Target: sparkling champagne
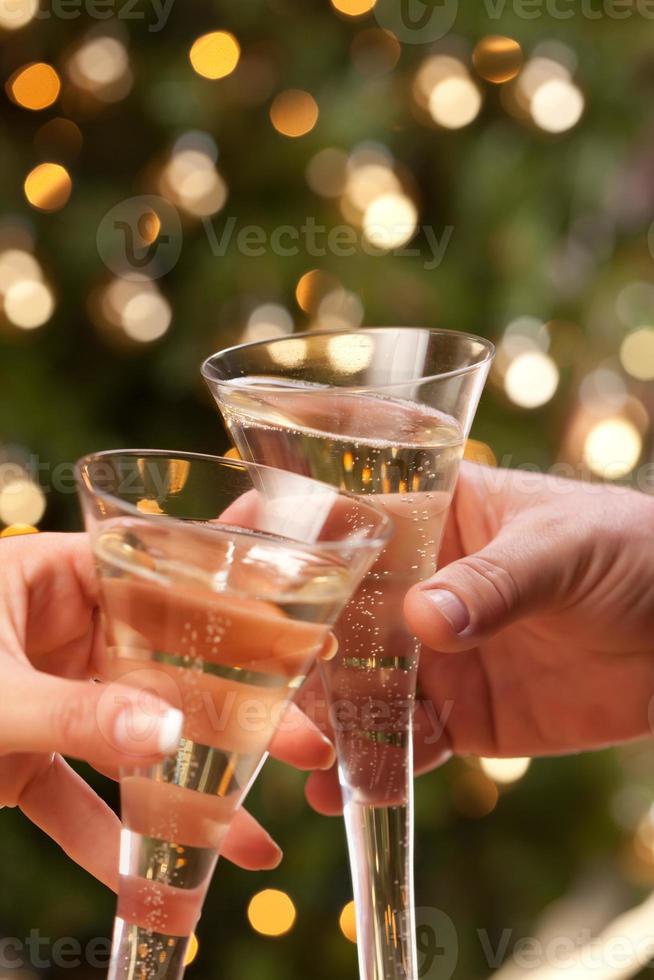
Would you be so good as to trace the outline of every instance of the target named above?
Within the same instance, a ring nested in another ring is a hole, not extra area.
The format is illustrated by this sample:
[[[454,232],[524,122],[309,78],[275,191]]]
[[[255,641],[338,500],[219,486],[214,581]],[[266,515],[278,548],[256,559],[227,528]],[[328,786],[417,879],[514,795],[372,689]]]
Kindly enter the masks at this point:
[[[328,628],[351,590],[351,575],[341,560],[290,543],[280,548],[280,538],[230,527],[227,535],[215,524],[215,534],[191,534],[186,522],[183,531],[132,517],[107,521],[95,543],[107,640],[102,666],[102,678],[137,686],[145,708],[153,693],[184,710],[184,731],[175,755],[154,766],[123,771],[121,785],[123,828],[121,843],[119,897],[110,976],[140,980],[181,976],[186,946],[197,921],[218,854],[233,817],[264,760],[275,728],[318,652],[332,648]]]

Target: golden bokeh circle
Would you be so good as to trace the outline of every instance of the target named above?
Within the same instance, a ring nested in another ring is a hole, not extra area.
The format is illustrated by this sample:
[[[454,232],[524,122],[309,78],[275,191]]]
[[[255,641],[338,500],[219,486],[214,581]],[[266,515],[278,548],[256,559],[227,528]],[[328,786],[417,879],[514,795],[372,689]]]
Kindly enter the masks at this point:
[[[191,64],[196,73],[205,78],[212,80],[224,78],[234,71],[240,59],[240,46],[234,35],[226,31],[214,31],[201,36],[193,43],[189,53]]]
[[[520,44],[512,38],[498,35],[490,35],[481,39],[475,47],[472,58],[474,66],[479,75],[486,80],[496,84],[504,83],[516,77],[520,71],[523,63],[523,54]]]
[[[62,208],[67,202],[72,191],[72,181],[65,167],[56,163],[46,162],[35,167],[26,177],[24,183],[24,193],[29,203],[35,208],[45,211],[53,211]]]
[[[25,66],[14,73],[7,83],[6,87],[9,95],[21,107],[34,111],[39,111],[47,108],[54,104],[60,94],[61,82],[58,73],[51,65],[41,62],[36,62]]]
[[[247,912],[249,922],[254,930],[263,935],[270,937],[278,937],[290,932],[296,920],[296,909],[291,899],[285,892],[275,889],[265,889],[254,896],[250,901]]]
[[[377,0],[331,0],[332,5],[336,11],[351,17],[360,17],[372,11],[376,4]]]
[[[319,114],[319,109],[316,101],[310,93],[299,89],[289,89],[278,94],[273,101],[270,110],[270,118],[275,129],[281,134],[291,138],[301,137],[311,131],[316,124]]]

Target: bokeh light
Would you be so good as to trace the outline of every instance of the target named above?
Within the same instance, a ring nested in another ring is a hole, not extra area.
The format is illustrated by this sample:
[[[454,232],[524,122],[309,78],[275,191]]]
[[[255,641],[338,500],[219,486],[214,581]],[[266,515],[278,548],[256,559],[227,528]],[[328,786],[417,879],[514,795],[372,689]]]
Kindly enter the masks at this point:
[[[156,283],[144,277],[140,279],[130,279],[114,278],[100,293],[98,303],[91,303],[91,314],[100,327],[108,327],[118,332],[118,337],[136,344],[147,344],[160,339],[168,330],[172,321],[172,310],[168,301],[161,293]]]
[[[348,290],[339,287],[328,293],[319,303],[315,326],[321,329],[344,330],[355,328],[362,323],[364,315],[363,303],[357,294]]]
[[[344,334],[331,337],[327,343],[327,357],[331,366],[336,372],[350,375],[366,369],[371,362],[374,350],[374,343],[371,337],[365,334]]]
[[[336,11],[351,17],[357,17],[362,16],[372,11],[376,4],[377,0],[331,0],[332,5]]]
[[[326,198],[337,197],[344,191],[348,158],[345,152],[336,148],[328,147],[315,154],[310,160],[306,170],[306,177],[309,187],[316,193]]]
[[[29,203],[36,209],[47,211],[59,210],[66,204],[72,191],[72,181],[65,167],[58,163],[46,162],[35,167],[27,176],[24,183],[24,193]]]
[[[513,403],[523,408],[531,409],[540,407],[550,401],[557,389],[559,381],[559,372],[556,364],[547,354],[537,350],[528,350],[514,358],[507,368],[504,380],[505,393]]]
[[[479,113],[482,103],[481,91],[470,77],[453,75],[438,82],[433,88],[429,97],[428,107],[432,118],[439,126],[450,129],[457,129],[462,128],[472,123]]]
[[[8,480],[4,480],[0,486],[0,521],[7,525],[22,524],[34,526],[38,524],[42,518],[46,507],[45,495],[42,489],[26,475],[21,475]]]
[[[169,161],[162,172],[159,184],[161,193],[193,217],[209,217],[222,209],[227,200],[228,194],[227,185],[215,166],[215,154],[203,148],[186,147],[178,140]]]
[[[459,59],[447,54],[437,54],[424,60],[416,73],[413,83],[413,95],[418,105],[424,109],[428,109],[430,97],[436,85],[444,80],[454,77],[469,78],[468,68]]]
[[[371,244],[383,251],[388,251],[405,245],[415,234],[417,229],[418,215],[415,205],[404,193],[386,193],[375,198],[366,209],[363,220],[364,235]]]
[[[321,302],[328,295],[342,288],[335,276],[318,269],[313,269],[303,274],[298,281],[295,292],[297,304],[307,314],[315,314],[319,308]]]
[[[584,444],[583,453],[584,462],[593,473],[606,479],[619,479],[630,473],[636,466],[640,458],[643,446],[642,437],[636,425],[627,418],[614,417],[598,421],[589,431]]]
[[[638,380],[647,381],[654,379],[654,327],[642,327],[630,333],[624,338],[620,350],[620,360],[626,372]]]
[[[190,61],[193,68],[198,75],[211,80],[216,80],[226,77],[234,71],[238,64],[240,56],[240,46],[234,35],[226,31],[214,31],[206,34],[196,39],[191,48],[189,54]]]
[[[22,279],[10,285],[4,296],[4,311],[7,318],[16,327],[26,330],[30,330],[41,326],[49,320],[53,313],[55,306],[54,297],[51,290],[44,282],[31,279]]]
[[[389,31],[378,28],[361,30],[354,38],[351,45],[352,60],[356,68],[365,76],[372,77],[388,73],[395,68],[401,55],[401,46],[396,36]]]
[[[584,110],[584,98],[580,90],[569,80],[560,78],[553,78],[544,82],[535,91],[530,104],[531,115],[537,126],[550,133],[556,134],[564,132],[572,128],[579,122]]]
[[[0,538],[5,538],[15,536],[20,536],[30,534],[39,533],[39,529],[31,525],[22,523],[20,524],[13,524],[3,529],[0,533]]]
[[[8,81],[6,87],[8,93],[15,103],[24,108],[34,111],[39,111],[49,107],[57,100],[61,89],[61,84],[58,74],[51,65],[41,62],[37,62],[25,66],[14,73]]]
[[[303,338],[291,337],[273,344],[269,349],[269,356],[275,363],[285,368],[298,368],[304,361],[306,356],[307,346],[307,341]]]
[[[316,125],[319,114],[317,102],[311,94],[303,90],[297,89],[290,89],[278,94],[273,101],[270,110],[270,116],[273,126],[280,134],[292,138],[298,138],[310,132]]]
[[[133,81],[127,49],[121,41],[111,36],[96,36],[88,39],[69,57],[66,67],[69,78],[76,88],[105,103],[117,102],[126,96],[130,91]]]
[[[254,896],[249,903],[247,913],[250,924],[255,931],[263,935],[271,937],[277,937],[287,934],[292,928],[296,919],[296,911],[293,901],[285,892],[274,889],[265,889]]]
[[[462,815],[474,819],[481,818],[491,813],[497,804],[499,795],[495,782],[486,776],[483,772],[476,770],[466,770],[458,775],[452,786],[452,798],[454,806]]]
[[[497,784],[509,784],[517,781],[525,775],[530,765],[531,760],[525,756],[520,758],[480,758],[479,761],[482,771]]]
[[[195,933],[192,933],[190,937],[184,960],[184,967],[190,966],[196,958],[199,950],[199,944]]]
[[[356,924],[356,914],[354,901],[350,901],[342,909],[339,919],[339,926],[343,934],[351,943],[357,943]]]
[[[22,281],[40,281],[42,277],[41,267],[33,255],[21,249],[11,248],[0,252],[0,293],[5,294],[11,286]]]
[[[11,31],[20,29],[30,23],[39,11],[39,0],[0,0],[0,29]]]
[[[250,342],[263,341],[277,337],[284,336],[292,332],[294,325],[292,316],[286,308],[280,304],[272,303],[266,303],[258,307],[251,313],[245,330],[241,338],[242,342]]]
[[[486,80],[498,84],[504,83],[517,76],[522,66],[523,56],[520,44],[512,38],[498,35],[490,35],[480,40],[475,47],[472,58],[474,66],[480,76]]]

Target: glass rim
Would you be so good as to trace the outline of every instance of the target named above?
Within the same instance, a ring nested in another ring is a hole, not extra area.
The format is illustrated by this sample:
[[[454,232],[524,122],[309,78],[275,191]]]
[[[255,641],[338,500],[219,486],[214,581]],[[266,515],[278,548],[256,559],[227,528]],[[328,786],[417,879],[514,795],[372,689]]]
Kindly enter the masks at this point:
[[[307,476],[251,461],[202,453],[170,450],[129,448],[104,450],[87,454],[77,460],[74,467],[75,480],[79,491],[87,496],[113,502],[127,513],[140,519],[154,519],[168,525],[185,524],[185,519],[164,514],[150,515],[141,511],[134,505],[122,499],[114,493],[94,489],[88,486],[82,475],[84,468],[93,462],[118,457],[144,457],[209,462],[247,471],[251,470],[281,473],[288,477],[319,486],[336,496],[348,499],[360,507],[373,513],[378,522],[370,537],[349,539],[344,537],[334,541],[324,541],[308,542],[292,537],[286,539],[301,547],[305,547],[318,551],[338,551],[346,547],[360,550],[381,547],[391,539],[393,532],[393,522],[381,508],[368,499]],[[190,525],[199,533],[206,529],[202,525],[189,520]],[[247,533],[249,529],[229,525],[230,529]],[[221,530],[218,523],[211,533]]]
[[[231,387],[247,388],[248,384],[242,384],[242,379],[217,377],[213,362],[237,351],[245,351],[255,347],[262,348],[286,341],[324,336],[343,336],[390,331],[415,330],[424,331],[432,335],[455,337],[477,342],[485,349],[483,358],[476,363],[447,371],[433,373],[403,381],[376,385],[336,385],[339,391],[357,393],[388,391],[412,384],[422,384],[456,377],[475,372],[492,361],[496,352],[496,347],[491,341],[476,334],[444,328],[418,327],[369,326],[352,329],[329,329],[292,333],[284,336],[238,344],[216,352],[204,360],[201,366],[201,374],[205,381]],[[273,383],[267,384],[256,384],[257,391],[277,391],[280,386]]]

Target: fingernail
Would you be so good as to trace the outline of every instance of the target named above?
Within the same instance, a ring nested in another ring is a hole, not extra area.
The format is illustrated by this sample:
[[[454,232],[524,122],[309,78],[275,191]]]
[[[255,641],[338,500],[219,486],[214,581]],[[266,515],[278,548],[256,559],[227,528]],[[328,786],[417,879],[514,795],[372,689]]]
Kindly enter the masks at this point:
[[[276,843],[270,840],[274,847],[275,855],[270,861],[265,863],[262,867],[263,870],[272,870],[278,867],[281,863],[283,859],[283,852]]]
[[[425,597],[436,606],[437,610],[449,624],[455,633],[460,634],[470,625],[470,615],[466,606],[460,598],[451,592],[440,588],[423,592]]]
[[[182,733],[184,717],[181,711],[174,708],[170,708],[165,713],[160,723],[158,735],[158,746],[160,753],[169,754],[177,750]]]
[[[326,760],[319,768],[322,770],[326,771],[331,769],[336,761],[336,751],[334,746],[330,740],[323,736],[323,741],[327,751]]]
[[[128,706],[117,715],[114,730],[114,738],[117,748],[129,753],[154,754],[170,754],[177,749],[182,732],[183,720],[182,712],[174,708],[168,708],[161,716],[145,712],[134,706]]]

